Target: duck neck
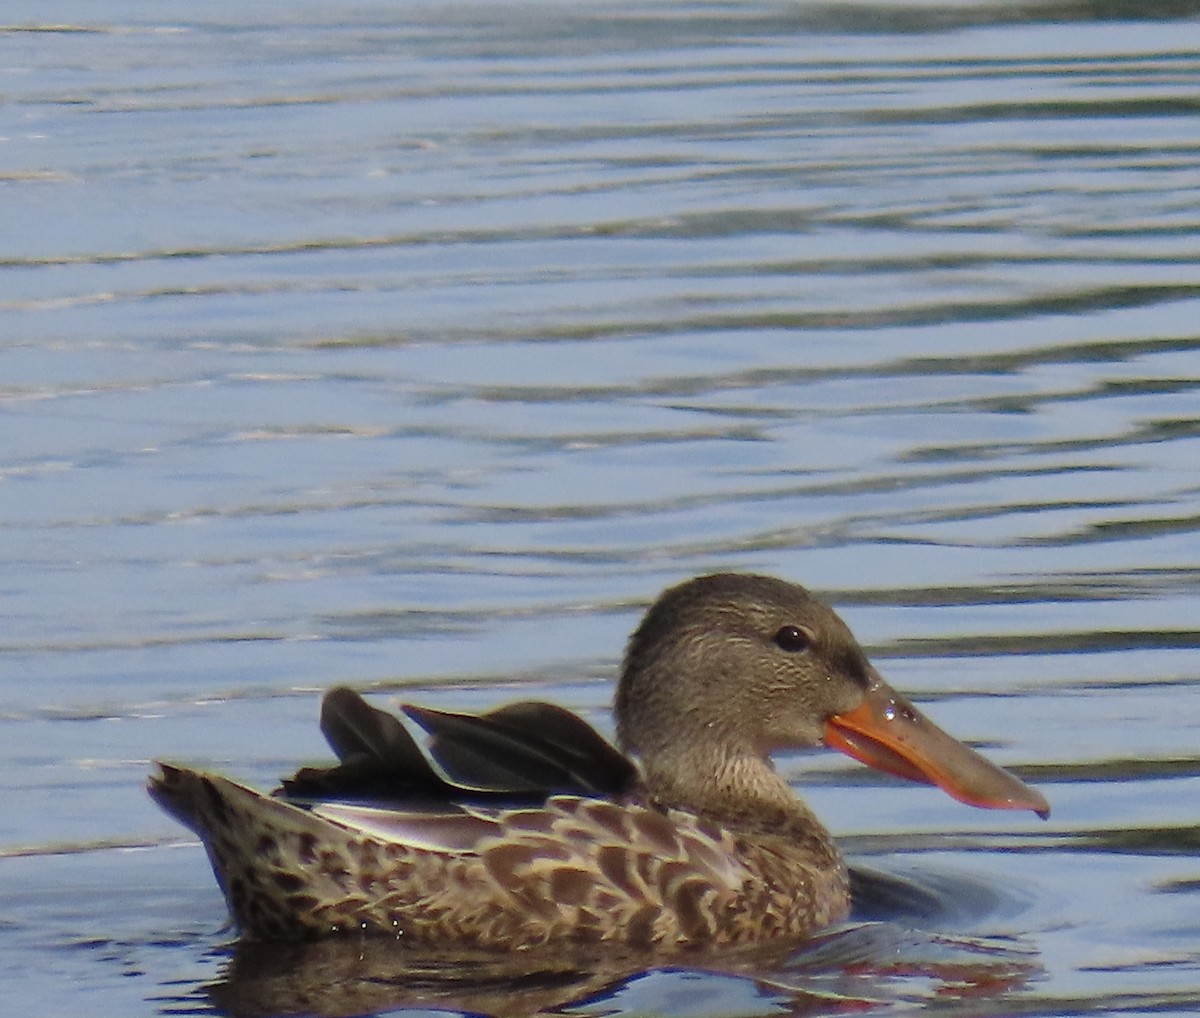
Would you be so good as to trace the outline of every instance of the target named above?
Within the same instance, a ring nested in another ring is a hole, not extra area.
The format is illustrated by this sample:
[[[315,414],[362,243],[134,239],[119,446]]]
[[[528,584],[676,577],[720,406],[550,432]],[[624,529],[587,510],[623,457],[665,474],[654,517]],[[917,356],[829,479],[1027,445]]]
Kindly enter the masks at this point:
[[[812,812],[777,773],[769,760],[756,755],[717,755],[701,745],[692,747],[669,759],[643,760],[644,781],[648,797],[663,807],[682,809],[713,820],[732,830],[747,833],[814,837],[833,846],[831,837]]]

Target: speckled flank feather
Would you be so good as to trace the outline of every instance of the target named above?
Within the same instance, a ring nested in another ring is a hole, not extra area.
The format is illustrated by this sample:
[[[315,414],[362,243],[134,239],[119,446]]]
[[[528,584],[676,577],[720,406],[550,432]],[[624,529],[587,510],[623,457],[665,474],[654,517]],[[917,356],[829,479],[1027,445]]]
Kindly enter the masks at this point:
[[[424,942],[521,948],[563,939],[669,947],[803,935],[846,914],[847,889],[843,867],[819,873],[790,838],[745,840],[691,814],[579,796],[553,796],[540,808],[478,810],[444,816],[444,827],[452,833],[464,815],[483,832],[471,848],[432,847],[429,814],[421,814],[419,846],[399,834],[355,826],[356,806],[331,808],[337,820],[262,794],[220,776],[164,765],[150,786],[156,801],[201,835],[234,916],[246,935],[259,938],[309,937],[356,929]]]

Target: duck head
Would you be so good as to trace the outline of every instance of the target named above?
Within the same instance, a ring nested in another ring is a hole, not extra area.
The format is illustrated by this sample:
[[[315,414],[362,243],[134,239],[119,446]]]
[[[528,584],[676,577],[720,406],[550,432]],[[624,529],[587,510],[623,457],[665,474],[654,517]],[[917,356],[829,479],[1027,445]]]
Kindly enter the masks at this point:
[[[1049,805],[1042,795],[937,727],[880,677],[839,615],[799,586],[769,577],[738,574],[718,574],[692,579],[665,592],[651,607],[630,640],[616,697],[617,732],[623,748],[640,759],[648,788],[666,801],[704,808],[709,801],[748,795],[779,800],[784,791],[767,758],[778,749],[828,745],[885,772],[941,787],[954,798],[974,806],[1030,810],[1048,817]]]

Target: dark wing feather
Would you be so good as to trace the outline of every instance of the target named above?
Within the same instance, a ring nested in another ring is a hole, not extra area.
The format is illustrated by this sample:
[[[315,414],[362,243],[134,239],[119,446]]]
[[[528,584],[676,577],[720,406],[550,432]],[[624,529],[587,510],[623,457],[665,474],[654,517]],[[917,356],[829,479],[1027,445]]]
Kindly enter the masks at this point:
[[[411,767],[418,768],[425,764],[424,755],[404,726],[394,715],[371,706],[356,692],[346,687],[336,687],[325,695],[321,703],[320,728],[341,761],[366,756],[399,768]]]
[[[324,695],[319,726],[341,762],[333,767],[308,767],[283,780],[280,792],[288,798],[363,801],[402,802],[416,798],[478,802],[537,802],[554,793],[615,795],[629,791],[636,779],[635,766],[577,715],[547,703],[525,702],[505,706],[483,715],[467,715],[407,705],[402,710],[430,735],[428,750],[422,749],[399,718],[369,705],[357,692],[339,686]]]
[[[621,794],[630,790],[636,782],[637,771],[633,763],[577,715],[560,707],[542,702],[518,702],[492,711],[485,716],[498,723],[511,726],[514,732],[523,732],[525,739],[542,747],[547,755],[556,754],[560,765],[580,787],[601,794]]]
[[[416,797],[446,798],[453,787],[433,766],[401,722],[394,716],[371,706],[357,693],[345,687],[336,687],[326,694],[321,705],[320,728],[342,763],[336,766],[303,768],[282,781],[281,791],[289,798],[372,799],[401,800]]]
[[[560,793],[613,795],[629,791],[637,774],[633,765],[577,715],[551,704],[522,701],[479,716],[405,705],[403,711],[430,733],[429,751],[434,760],[457,784],[501,793],[546,795]]]

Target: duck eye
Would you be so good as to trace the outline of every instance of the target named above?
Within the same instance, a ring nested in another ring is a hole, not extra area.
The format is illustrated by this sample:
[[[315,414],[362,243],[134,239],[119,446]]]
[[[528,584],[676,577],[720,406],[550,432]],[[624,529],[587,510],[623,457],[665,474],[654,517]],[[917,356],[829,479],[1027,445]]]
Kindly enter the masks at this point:
[[[800,652],[808,649],[811,642],[810,635],[798,626],[788,625],[779,629],[774,636],[774,642],[782,649],[789,652]]]

